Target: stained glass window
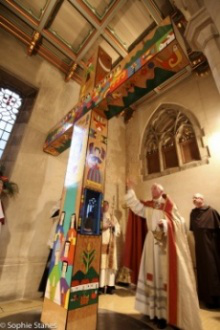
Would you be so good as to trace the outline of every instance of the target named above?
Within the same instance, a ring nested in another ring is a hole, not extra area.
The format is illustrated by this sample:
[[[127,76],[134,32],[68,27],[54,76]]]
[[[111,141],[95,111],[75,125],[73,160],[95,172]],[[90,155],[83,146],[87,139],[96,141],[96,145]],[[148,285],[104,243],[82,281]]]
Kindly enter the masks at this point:
[[[12,91],[8,89],[0,88],[0,158],[1,158],[9,138],[16,120],[20,108],[22,104],[22,99],[19,95]]]

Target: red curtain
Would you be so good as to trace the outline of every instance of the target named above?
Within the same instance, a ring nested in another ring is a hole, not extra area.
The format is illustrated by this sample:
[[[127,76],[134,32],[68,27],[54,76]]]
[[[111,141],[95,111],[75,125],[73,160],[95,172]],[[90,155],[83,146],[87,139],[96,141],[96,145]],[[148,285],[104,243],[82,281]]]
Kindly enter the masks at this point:
[[[131,271],[131,283],[137,284],[138,275],[143,246],[146,234],[147,233],[146,220],[140,217],[135,214],[130,210],[129,211],[127,226],[126,231],[124,251],[123,258],[123,266],[129,268]]]

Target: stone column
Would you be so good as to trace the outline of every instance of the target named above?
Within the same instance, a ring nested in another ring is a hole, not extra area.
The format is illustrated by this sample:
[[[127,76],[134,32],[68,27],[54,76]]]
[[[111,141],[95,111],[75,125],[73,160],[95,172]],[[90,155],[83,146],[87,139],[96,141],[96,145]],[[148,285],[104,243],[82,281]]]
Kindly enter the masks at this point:
[[[203,0],[204,2],[205,7],[206,5],[207,10],[209,13],[213,21],[214,22],[219,33],[220,35],[220,1],[218,0]]]
[[[207,59],[214,79],[219,92],[220,94],[220,37],[218,31],[209,14],[206,8],[202,7],[198,12],[191,17],[189,21],[185,32],[185,36],[192,50],[199,51],[203,52]]]
[[[172,0],[173,3],[175,7],[177,7],[182,13],[188,22],[190,20],[191,16],[193,16],[203,5],[202,0]]]

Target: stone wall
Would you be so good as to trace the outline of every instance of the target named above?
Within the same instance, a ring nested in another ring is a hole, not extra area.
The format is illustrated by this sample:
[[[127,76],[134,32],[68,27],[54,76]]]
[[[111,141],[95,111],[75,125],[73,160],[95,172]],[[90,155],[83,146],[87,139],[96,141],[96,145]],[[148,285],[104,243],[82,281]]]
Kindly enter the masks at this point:
[[[68,150],[58,157],[54,157],[44,153],[42,149],[47,133],[74,105],[78,99],[80,86],[73,81],[65,83],[63,74],[39,56],[28,56],[24,45],[1,28],[0,33],[1,44],[0,53],[0,66],[21,80],[33,86],[39,90],[30,119],[25,129],[17,158],[14,165],[11,180],[18,184],[20,191],[17,197],[6,202],[6,224],[1,231],[0,252],[0,294],[1,300],[36,296],[39,283],[47,257],[48,249],[46,244],[51,226],[49,216],[51,208],[61,196],[68,154]]]
[[[189,214],[193,206],[192,201],[192,197],[193,193],[198,192],[202,193],[206,197],[207,203],[211,205],[220,212],[220,205],[219,201],[220,189],[219,183],[220,179],[220,174],[219,170],[220,164],[220,97],[211,74],[209,76],[202,78],[192,75],[174,87],[152,101],[141,104],[127,127],[126,135],[128,167],[128,174],[135,179],[137,183],[136,190],[139,197],[146,200],[150,197],[150,188],[153,182],[157,182],[163,185],[167,193],[173,197],[180,210],[181,213],[185,218],[188,225]],[[205,133],[204,142],[208,147],[210,152],[209,164],[194,167],[186,170],[161,177],[157,179],[143,181],[141,173],[141,168],[142,164],[140,158],[142,139],[146,127],[151,116],[158,107],[163,103],[176,104],[181,106],[192,112],[197,118]]]
[[[65,83],[63,74],[40,57],[36,56],[29,57],[26,52],[26,47],[20,42],[4,30],[0,30],[1,47],[0,52],[0,66],[21,80],[33,86],[39,90],[32,112],[31,117],[25,129],[17,158],[14,165],[11,180],[18,184],[20,191],[19,195],[14,199],[5,202],[7,221],[1,232],[0,251],[0,301],[24,298],[31,298],[39,296],[37,290],[44,269],[48,254],[47,242],[51,226],[50,211],[55,202],[59,200],[62,190],[68,157],[68,150],[57,157],[51,156],[43,152],[42,148],[48,131],[74,106],[78,99],[80,86],[73,81]],[[115,213],[122,226],[123,232],[125,228],[125,216],[124,211],[121,207],[124,193],[125,163],[125,128],[122,118],[114,118],[109,121],[109,130],[105,192],[105,198],[112,203],[113,195],[115,199]],[[124,234],[118,241],[119,248],[118,253],[120,259]]]

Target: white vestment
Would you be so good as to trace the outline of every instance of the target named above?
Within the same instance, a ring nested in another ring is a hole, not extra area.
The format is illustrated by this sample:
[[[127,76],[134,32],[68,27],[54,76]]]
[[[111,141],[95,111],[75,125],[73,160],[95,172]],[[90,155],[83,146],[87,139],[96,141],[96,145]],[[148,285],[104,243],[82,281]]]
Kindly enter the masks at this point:
[[[115,216],[111,216],[109,212],[104,212],[103,215],[103,220],[102,243],[101,263],[100,282],[100,287],[109,286],[114,286],[115,284],[115,276],[117,269],[117,254],[116,237],[120,235],[120,226],[116,217]],[[114,227],[105,229],[106,225],[107,225],[111,222],[115,223],[114,224]]]
[[[191,258],[186,236],[184,219],[180,217],[175,204],[166,196],[165,200],[161,197],[159,200],[146,202],[145,205],[138,200],[133,190],[129,190],[125,197],[126,202],[133,212],[142,217],[146,218],[148,230],[144,244],[136,293],[135,307],[140,312],[147,315],[152,319],[155,317],[166,319],[168,323],[178,327],[184,330],[198,330],[202,329],[199,313],[199,307]],[[163,230],[158,224],[162,220],[163,224]],[[158,233],[161,237],[158,241]],[[160,235],[162,230],[162,236]]]

